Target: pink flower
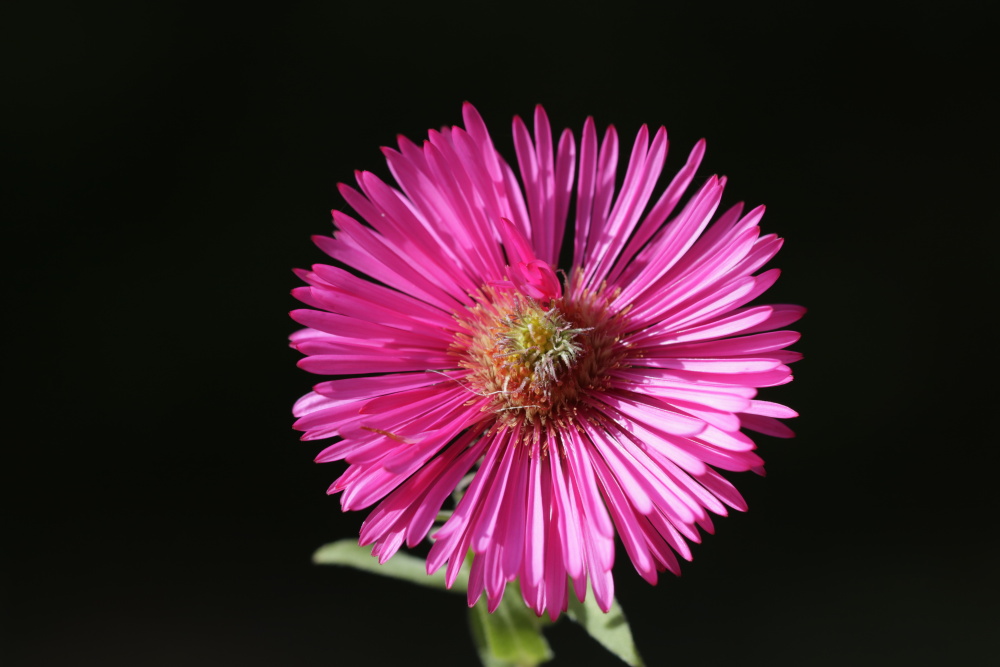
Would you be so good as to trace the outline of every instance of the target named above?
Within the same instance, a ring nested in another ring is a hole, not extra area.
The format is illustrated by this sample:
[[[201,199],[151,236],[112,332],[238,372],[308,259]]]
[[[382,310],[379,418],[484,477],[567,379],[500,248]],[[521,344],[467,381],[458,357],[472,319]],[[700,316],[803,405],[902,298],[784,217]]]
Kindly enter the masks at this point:
[[[677,554],[688,560],[702,530],[713,532],[712,516],[747,508],[736,488],[715,470],[763,472],[763,463],[745,429],[785,438],[793,433],[777,419],[797,416],[787,407],[755,398],[756,388],[787,383],[799,354],[785,350],[799,334],[781,329],[805,312],[797,305],[747,305],[773,285],[779,270],[758,271],[782,246],[779,237],[759,234],[763,206],[744,213],[741,203],[716,216],[726,179],[713,176],[679,206],[705,151],[702,140],[652,204],[667,152],[666,130],[639,129],[620,191],[615,192],[619,137],[612,126],[599,143],[593,119],[586,120],[579,145],[568,129],[555,145],[546,113],[535,109],[533,137],[519,117],[512,122],[518,172],[499,155],[478,112],[466,103],[461,126],[432,131],[422,146],[400,137],[398,150],[383,148],[395,187],[364,171],[357,174],[358,189],[341,184],[340,192],[365,223],[334,210],[335,233],[314,240],[329,256],[373,280],[335,266],[319,265],[298,274],[309,284],[293,294],[311,308],[291,312],[305,328],[291,336],[292,346],[306,355],[298,365],[314,374],[359,376],[321,382],[293,408],[304,440],[338,438],[317,456],[319,463],[344,459],[349,467],[331,487],[348,511],[378,504],[363,524],[361,539],[381,561],[427,537],[444,502],[473,474],[450,518],[433,533],[427,571],[444,568],[450,586],[470,550],[474,554],[469,583],[470,606],[485,592],[491,612],[515,578],[527,605],[554,618],[567,607],[570,586],[581,600],[589,584],[602,610],[613,600],[612,567],[617,533],[639,575],[655,584],[659,570],[678,572]],[[559,279],[556,269],[572,208],[572,268]]]

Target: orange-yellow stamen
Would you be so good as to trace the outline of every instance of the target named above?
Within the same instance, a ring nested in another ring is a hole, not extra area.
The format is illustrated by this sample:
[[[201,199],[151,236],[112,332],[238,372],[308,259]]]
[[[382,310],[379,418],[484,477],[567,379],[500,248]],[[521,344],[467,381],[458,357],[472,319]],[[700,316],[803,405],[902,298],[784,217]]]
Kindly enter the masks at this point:
[[[609,306],[615,295],[577,290],[574,297],[568,295],[542,303],[517,292],[484,287],[481,299],[462,322],[468,333],[456,336],[455,349],[462,357],[461,365],[471,371],[468,381],[474,393],[490,399],[485,409],[493,412],[501,425],[559,422],[573,419],[583,393],[604,389],[609,381],[608,371],[620,363],[625,347],[620,338],[624,317]]]

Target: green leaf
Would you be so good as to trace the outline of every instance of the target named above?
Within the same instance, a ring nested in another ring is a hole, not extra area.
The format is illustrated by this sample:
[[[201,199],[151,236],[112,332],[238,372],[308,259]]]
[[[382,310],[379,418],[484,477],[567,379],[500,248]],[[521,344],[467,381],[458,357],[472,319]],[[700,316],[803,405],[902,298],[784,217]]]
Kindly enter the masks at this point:
[[[473,636],[484,667],[534,667],[552,659],[553,654],[541,630],[550,623],[546,617],[539,618],[523,603],[516,584],[510,584],[497,610],[489,615],[484,599],[468,611]],[[350,567],[379,575],[402,580],[423,586],[461,593],[467,592],[469,565],[468,559],[451,589],[446,589],[443,569],[431,575],[427,575],[425,560],[406,553],[398,553],[381,566],[367,547],[362,547],[352,538],[324,545],[313,554],[313,561],[318,564]],[[634,642],[628,623],[620,606],[615,599],[607,614],[598,607],[592,591],[588,590],[586,602],[581,603],[571,594],[566,615],[580,625],[597,641],[631,667],[644,667]]]
[[[631,667],[643,667],[644,664],[635,644],[627,620],[617,600],[613,600],[609,611],[605,614],[598,606],[592,591],[588,589],[586,601],[581,603],[572,594],[570,596],[567,614],[572,620],[579,624],[597,641]]]
[[[548,624],[547,620],[539,619],[524,603],[516,590],[508,590],[495,612],[490,615],[484,598],[468,611],[472,633],[482,664],[486,667],[534,667],[552,659],[554,655],[542,634],[542,628]]]
[[[360,546],[354,539],[347,539],[325,545],[313,553],[313,563],[351,567],[379,575],[402,580],[427,587],[447,590],[458,593],[467,592],[468,564],[463,564],[462,569],[452,587],[448,589],[445,583],[445,572],[444,567],[431,575],[426,574],[426,565],[424,560],[406,553],[398,553],[383,564],[379,564],[377,559],[371,555],[369,548]]]

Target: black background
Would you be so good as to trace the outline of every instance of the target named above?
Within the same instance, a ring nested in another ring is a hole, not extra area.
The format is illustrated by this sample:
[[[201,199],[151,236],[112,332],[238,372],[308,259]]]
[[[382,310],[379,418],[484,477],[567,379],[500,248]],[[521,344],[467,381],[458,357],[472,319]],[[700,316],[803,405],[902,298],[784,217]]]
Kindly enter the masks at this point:
[[[207,8],[199,3],[5,5],[3,22],[4,195],[5,433],[4,651],[15,665],[475,665],[462,598],[353,572],[310,565],[311,551],[325,542],[356,535],[364,514],[343,515],[325,490],[341,468],[310,462],[319,448],[291,431],[289,407],[314,382],[287,347],[295,268],[324,260],[308,236],[330,232],[329,208],[346,208],[334,186],[362,168],[386,175],[377,147],[460,121],[461,102],[475,103],[510,161],[509,119],[544,103],[555,128],[580,128],[586,115],[617,126],[627,148],[641,122],[669,127],[672,172],[700,136],[709,140],[702,176],[728,174],[727,203],[769,204],[763,228],[787,238],[775,264],[785,272],[768,300],[807,304],[796,382],[768,394],[799,409],[796,440],[759,439],[769,477],[737,476],[752,511],[721,520],[679,577],[648,587],[619,554],[615,584],[648,665],[981,664],[997,653],[996,450],[991,316],[995,303],[996,110],[986,105],[996,72],[990,22],[956,4],[807,5],[649,7],[623,0],[609,4],[559,3],[369,6],[287,3],[260,10]],[[617,663],[566,621],[549,632],[559,665]]]

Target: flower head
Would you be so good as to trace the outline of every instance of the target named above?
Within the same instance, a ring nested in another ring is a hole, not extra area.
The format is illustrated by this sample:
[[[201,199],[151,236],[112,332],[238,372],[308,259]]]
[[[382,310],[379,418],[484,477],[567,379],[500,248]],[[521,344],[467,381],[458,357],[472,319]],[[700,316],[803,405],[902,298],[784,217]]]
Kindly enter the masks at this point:
[[[660,571],[678,572],[677,555],[690,560],[689,544],[714,529],[710,515],[747,509],[738,491],[716,470],[764,472],[746,429],[787,438],[792,432],[775,418],[796,416],[790,408],[754,398],[759,387],[788,383],[798,333],[780,330],[805,312],[794,305],[748,305],[776,281],[777,268],[756,273],[780,248],[781,240],[758,230],[763,206],[745,213],[739,204],[716,216],[726,179],[713,177],[680,205],[704,153],[704,141],[695,146],[683,167],[652,201],[667,153],[666,130],[639,129],[620,191],[615,192],[619,137],[610,127],[599,142],[592,118],[585,122],[579,145],[567,129],[555,144],[542,107],[535,109],[533,137],[519,117],[513,123],[518,173],[498,154],[477,111],[466,103],[461,126],[432,131],[421,147],[401,137],[398,150],[383,148],[396,188],[367,172],[357,173],[358,190],[342,184],[340,192],[365,223],[334,210],[335,235],[314,240],[332,258],[356,271],[321,264],[298,274],[309,284],[293,293],[310,308],[291,312],[305,328],[292,335],[292,346],[306,355],[298,364],[309,372],[343,377],[318,384],[294,406],[305,440],[335,438],[316,461],[347,460],[347,470],[331,487],[348,511],[378,504],[363,524],[361,539],[381,561],[427,537],[449,496],[472,477],[446,522],[431,533],[428,572],[444,567],[450,586],[471,551],[470,605],[485,592],[491,611],[515,578],[527,605],[554,618],[567,606],[570,587],[581,599],[589,586],[605,611],[613,599],[612,567],[617,534],[638,573],[654,584]],[[572,263],[560,279],[556,269],[573,204]]]

